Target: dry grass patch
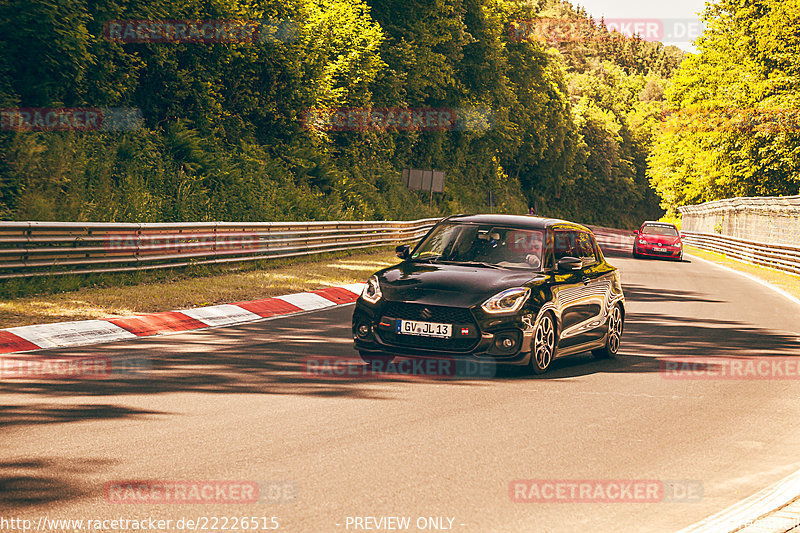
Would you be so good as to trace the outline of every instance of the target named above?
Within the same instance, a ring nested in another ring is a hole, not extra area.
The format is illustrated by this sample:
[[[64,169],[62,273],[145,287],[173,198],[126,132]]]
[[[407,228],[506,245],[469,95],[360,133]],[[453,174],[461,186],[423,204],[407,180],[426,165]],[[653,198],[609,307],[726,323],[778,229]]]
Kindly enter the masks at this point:
[[[173,310],[258,299],[364,281],[375,271],[398,262],[392,251],[382,250],[375,252],[363,252],[343,257],[303,258],[253,270],[228,272],[215,275],[114,287],[86,288],[75,291],[10,299],[0,299],[0,328],[75,320],[97,319]]]

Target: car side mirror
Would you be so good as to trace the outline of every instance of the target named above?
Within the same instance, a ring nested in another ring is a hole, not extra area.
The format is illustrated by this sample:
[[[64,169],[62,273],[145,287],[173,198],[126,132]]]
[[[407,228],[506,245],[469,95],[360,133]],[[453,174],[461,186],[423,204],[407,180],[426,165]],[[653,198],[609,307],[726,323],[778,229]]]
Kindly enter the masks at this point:
[[[557,264],[557,269],[560,271],[576,271],[581,269],[583,264],[582,260],[575,257],[567,256],[560,259]]]
[[[410,258],[411,252],[410,246],[406,244],[400,245],[395,248],[395,251],[398,258],[405,260]]]
[[[637,235],[639,234],[639,230],[635,230],[634,232],[633,230],[633,235]]]

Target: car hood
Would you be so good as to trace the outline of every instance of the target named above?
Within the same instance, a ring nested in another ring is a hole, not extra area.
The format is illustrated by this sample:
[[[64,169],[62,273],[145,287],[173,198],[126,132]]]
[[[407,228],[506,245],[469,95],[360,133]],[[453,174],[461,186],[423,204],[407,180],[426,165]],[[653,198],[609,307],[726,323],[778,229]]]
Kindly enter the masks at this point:
[[[680,236],[669,236],[650,234],[641,234],[640,237],[645,240],[649,243],[661,243],[665,245],[673,245],[677,244],[680,240]]]
[[[384,296],[389,300],[458,307],[470,307],[481,304],[488,298],[507,288],[524,286],[547,280],[544,275],[533,271],[513,269],[499,269],[476,266],[420,263],[407,261],[396,266],[380,271],[378,275]]]

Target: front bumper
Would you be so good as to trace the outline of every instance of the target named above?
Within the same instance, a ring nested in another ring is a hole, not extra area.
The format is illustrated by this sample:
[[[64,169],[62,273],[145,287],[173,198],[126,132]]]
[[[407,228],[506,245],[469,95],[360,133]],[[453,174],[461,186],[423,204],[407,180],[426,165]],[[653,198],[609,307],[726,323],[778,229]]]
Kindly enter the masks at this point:
[[[470,311],[472,321],[454,322],[454,336],[448,339],[408,335],[397,333],[397,321],[406,317],[389,316],[383,312],[392,306],[385,305],[371,306],[359,300],[353,313],[353,336],[356,349],[364,353],[386,354],[415,358],[446,358],[520,365],[527,364],[534,331],[531,319],[524,316],[494,317],[487,319],[483,317],[477,317]],[[503,350],[498,348],[498,343],[507,338],[515,338],[513,350]],[[359,333],[359,327],[365,324],[369,327],[369,332],[365,335]],[[469,333],[461,337],[462,328],[469,329]]]
[[[667,250],[664,252],[654,250],[655,246],[649,245],[639,245],[638,243],[634,245],[633,252],[638,255],[650,257],[673,258],[680,258],[682,255],[682,247],[669,246],[661,247]]]

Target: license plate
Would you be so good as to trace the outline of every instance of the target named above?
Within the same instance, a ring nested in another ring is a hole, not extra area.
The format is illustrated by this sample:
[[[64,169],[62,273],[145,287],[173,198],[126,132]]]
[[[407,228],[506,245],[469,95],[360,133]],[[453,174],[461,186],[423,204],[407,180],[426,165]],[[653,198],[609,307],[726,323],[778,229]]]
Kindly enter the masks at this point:
[[[653,250],[657,252],[666,252],[668,251],[667,248],[657,247],[653,247]]]
[[[451,324],[434,323],[417,321],[401,320],[397,320],[397,333],[401,334],[423,336],[447,338],[451,337],[453,328]]]

